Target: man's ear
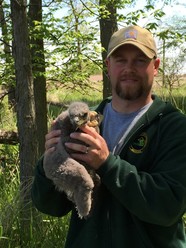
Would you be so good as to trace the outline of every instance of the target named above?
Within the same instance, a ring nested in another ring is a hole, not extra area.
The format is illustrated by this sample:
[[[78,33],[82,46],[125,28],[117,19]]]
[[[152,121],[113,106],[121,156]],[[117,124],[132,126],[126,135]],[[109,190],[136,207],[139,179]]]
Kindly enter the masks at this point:
[[[160,64],[160,59],[158,58],[156,58],[154,62],[154,75],[155,77],[158,73],[158,71]]]
[[[105,61],[106,66],[108,66],[109,60],[109,58],[106,58]]]

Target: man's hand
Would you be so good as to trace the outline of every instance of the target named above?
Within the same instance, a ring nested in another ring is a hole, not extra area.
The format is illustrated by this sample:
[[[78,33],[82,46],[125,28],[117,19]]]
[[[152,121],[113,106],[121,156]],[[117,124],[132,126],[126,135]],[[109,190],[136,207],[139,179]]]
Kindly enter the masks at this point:
[[[48,153],[50,153],[54,151],[55,149],[55,144],[57,144],[59,142],[61,133],[61,130],[52,130],[51,132],[51,130],[46,134],[45,139],[45,154]],[[55,121],[53,121],[52,125],[56,124],[55,123]]]
[[[64,144],[69,148],[77,152],[73,153],[69,155],[76,160],[84,161],[86,163],[91,167],[94,169],[98,169],[105,161],[109,155],[109,151],[106,143],[102,136],[99,135],[95,130],[95,129],[86,125],[86,126],[81,127],[82,132],[75,132],[71,134],[71,138],[77,139],[83,141],[86,145],[72,143],[68,143]],[[81,153],[76,153],[79,152]]]

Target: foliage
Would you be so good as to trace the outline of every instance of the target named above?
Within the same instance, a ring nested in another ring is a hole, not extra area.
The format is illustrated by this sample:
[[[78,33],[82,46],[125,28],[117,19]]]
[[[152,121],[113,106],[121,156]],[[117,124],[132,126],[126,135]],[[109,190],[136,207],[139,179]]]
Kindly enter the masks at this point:
[[[49,36],[49,42],[46,46],[47,75],[48,80],[54,85],[57,81],[58,86],[72,88],[70,89],[76,90],[76,86],[85,87],[89,83],[89,79],[90,75],[101,68],[101,62],[100,55],[101,49],[100,44],[98,40],[98,29],[97,24],[93,26],[91,21],[92,17],[92,13],[81,5],[73,1],[69,1],[66,5],[68,9],[67,13],[59,19],[54,16],[52,12],[44,14],[44,24],[46,37],[46,41]]]
[[[183,21],[179,21],[179,26],[183,29],[177,28],[176,34],[172,31],[173,35],[167,37],[166,31],[158,31],[160,26],[162,30],[162,17],[166,15],[161,8],[157,8],[153,1],[147,1],[147,3],[143,8],[135,9],[136,1],[126,0],[102,1],[103,4],[100,7],[98,1],[79,0],[73,1],[47,1],[43,1],[43,23],[35,21],[34,31],[30,26],[30,35],[33,40],[43,36],[45,41],[46,77],[48,84],[58,85],[55,87],[68,88],[76,92],[76,86],[79,85],[83,88],[89,84],[89,79],[90,75],[100,72],[102,69],[100,36],[98,22],[100,14],[106,18],[111,14],[106,12],[106,4],[115,4],[118,10],[117,17],[118,25],[123,26],[134,24],[138,24],[142,20],[148,20],[145,27],[153,31],[159,36],[160,40],[164,40],[169,41],[167,45],[169,47],[176,43],[178,48],[178,45],[185,40],[182,30],[184,30]],[[3,51],[3,38],[0,41],[0,50],[1,48],[0,58],[2,62],[0,68],[0,84],[15,85],[15,80],[12,55],[12,44],[9,43],[10,52],[6,54]],[[3,1],[3,7],[7,29],[7,34],[6,38],[7,42],[11,42],[12,38],[11,31],[11,25],[9,1]],[[41,63],[39,55],[35,60],[35,63]],[[170,32],[172,28],[171,22],[168,23]],[[178,22],[175,21],[174,27],[178,27]],[[170,1],[164,1],[165,3]]]
[[[0,59],[1,63],[0,70],[0,85],[4,85],[8,88],[10,86],[15,85],[14,66],[13,61],[11,41],[12,41],[12,34],[10,16],[10,8],[9,4],[5,1],[1,1],[0,9],[1,13],[0,27],[1,29],[0,49]]]
[[[43,22],[41,23],[37,22],[34,30],[30,27],[30,33],[32,39],[44,36],[45,43],[46,75],[47,81],[51,84],[56,84],[62,88],[70,88],[75,91],[76,89],[76,85],[86,86],[89,82],[90,75],[102,70],[100,35],[98,23],[99,15],[105,16],[105,18],[109,18],[109,13],[106,12],[106,5],[109,3],[115,4],[118,10],[117,17],[118,25],[123,26],[134,24],[138,24],[140,20],[144,19],[148,20],[146,27],[151,30],[159,34],[160,39],[169,39],[169,46],[184,40],[182,30],[184,30],[184,26],[182,25],[183,29],[177,31],[177,35],[182,33],[181,38],[175,35],[167,37],[165,32],[159,32],[158,28],[161,26],[162,30],[162,17],[166,15],[161,8],[158,9],[153,1],[147,1],[147,3],[143,9],[132,9],[136,2],[129,0],[116,0],[112,1],[104,0],[105,4],[99,6],[98,1],[78,0],[74,1],[43,1]],[[12,53],[9,53],[9,63],[6,62],[5,58],[5,54],[1,52],[1,61],[5,61],[0,65],[0,84],[15,84],[14,71],[12,64]],[[11,27],[10,10],[8,1],[4,1],[3,7],[7,26],[7,40],[12,41],[11,32]],[[3,49],[3,44],[1,39],[0,47],[1,51]],[[40,63],[40,56],[35,61],[36,63]],[[184,21],[184,20],[179,22],[179,28]],[[178,26],[175,21],[175,27]],[[171,26],[171,22],[169,22],[169,26]],[[11,42],[10,46],[11,52]]]
[[[178,88],[184,84],[185,84],[184,75],[183,75],[179,73],[183,70],[183,66],[184,62],[182,58],[182,56],[181,56],[177,58],[170,58],[167,62],[167,60],[164,61],[165,65],[165,69],[163,70],[161,66],[159,70],[161,77],[162,75],[162,83],[161,81],[162,86],[167,87],[167,89],[171,92],[174,88]]]

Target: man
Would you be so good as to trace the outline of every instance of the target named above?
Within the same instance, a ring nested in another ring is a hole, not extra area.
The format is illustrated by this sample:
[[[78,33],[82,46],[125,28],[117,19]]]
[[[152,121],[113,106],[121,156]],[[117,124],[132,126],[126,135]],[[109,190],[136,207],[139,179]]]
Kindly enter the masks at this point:
[[[75,159],[82,160],[94,168],[101,179],[101,192],[92,214],[88,219],[79,219],[74,207],[64,194],[57,192],[52,182],[45,177],[41,158],[37,165],[34,183],[32,189],[32,196],[35,206],[44,213],[58,217],[63,216],[72,211],[72,215],[65,248],[133,248],[186,248],[186,240],[182,217],[186,209],[186,117],[168,103],[162,101],[151,93],[154,78],[157,74],[160,61],[157,57],[156,44],[150,32],[138,26],[131,26],[121,29],[113,34],[109,43],[107,61],[108,73],[112,87],[112,97],[103,101],[95,110],[104,114],[104,120],[101,127],[101,136],[89,127],[82,127],[83,133],[72,133],[72,137],[83,141],[90,146],[87,154],[85,145],[70,143],[65,145],[77,152],[71,155]],[[46,134],[46,153],[54,151],[53,145],[59,141],[60,131],[53,131]]]

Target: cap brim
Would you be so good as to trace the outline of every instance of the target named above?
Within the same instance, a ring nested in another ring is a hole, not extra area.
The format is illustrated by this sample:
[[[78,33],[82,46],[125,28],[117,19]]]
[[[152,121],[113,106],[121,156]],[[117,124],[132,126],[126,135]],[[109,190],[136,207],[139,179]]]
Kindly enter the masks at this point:
[[[152,50],[151,50],[145,46],[141,44],[136,42],[133,40],[128,40],[126,41],[125,41],[121,43],[109,51],[108,56],[107,54],[107,58],[111,56],[112,53],[113,55],[113,51],[114,52],[120,47],[124,45],[130,44],[133,45],[142,51],[147,57],[151,59],[156,56],[156,53]]]

